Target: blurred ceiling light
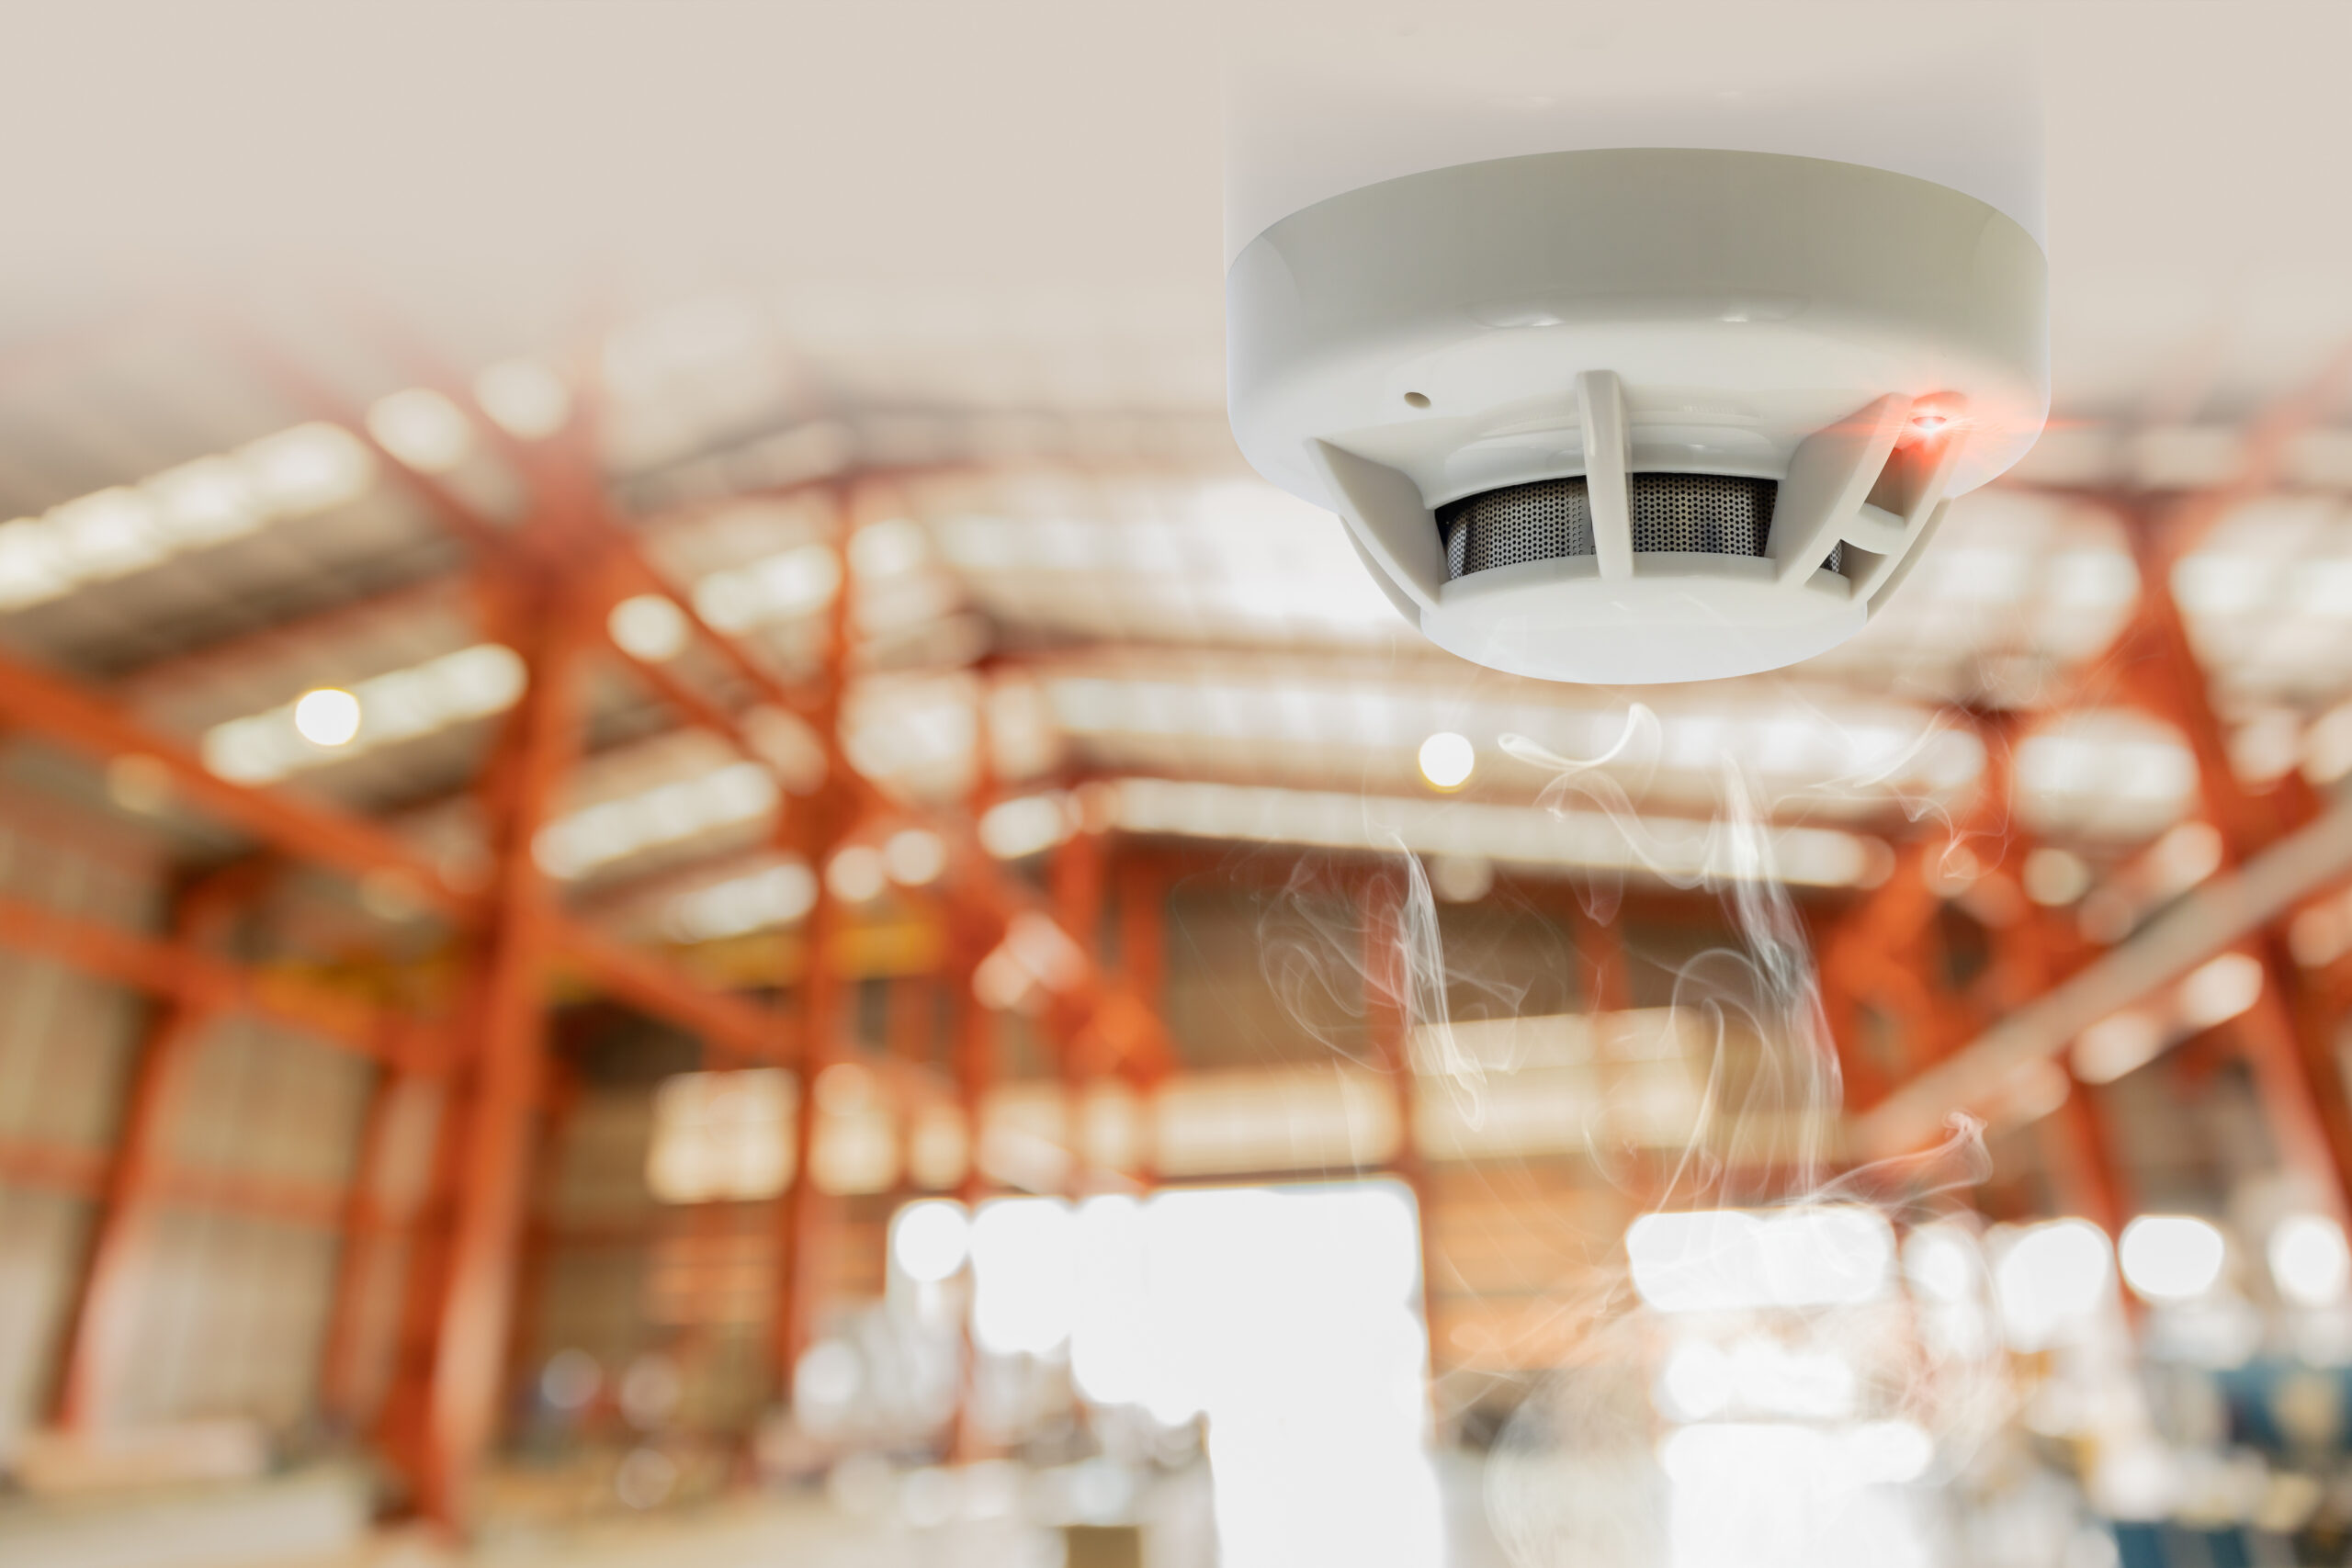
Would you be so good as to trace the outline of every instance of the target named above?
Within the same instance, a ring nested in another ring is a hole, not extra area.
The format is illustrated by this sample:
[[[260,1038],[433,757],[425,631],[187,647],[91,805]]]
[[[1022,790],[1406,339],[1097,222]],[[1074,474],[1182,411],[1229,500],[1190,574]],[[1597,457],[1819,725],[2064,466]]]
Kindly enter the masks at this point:
[[[1734,1311],[1858,1303],[1878,1298],[1891,1280],[1895,1241],[1886,1221],[1873,1210],[1838,1203],[1761,1214],[1732,1210],[1657,1213],[1641,1216],[1627,1229],[1624,1243],[1636,1292],[1652,1309],[1667,1313]]]
[[[2058,721],[2022,740],[2016,751],[2013,792],[2030,825],[2044,831],[2060,827],[2116,839],[2145,834],[2179,818],[2194,798],[2198,784],[2196,762],[2179,736],[2138,716],[2109,711],[2086,714]]]
[[[2118,1248],[2123,1278],[2144,1299],[2161,1302],[2187,1301],[2203,1295],[2219,1281],[2226,1256],[2226,1243],[2220,1230],[2204,1219],[2187,1215],[2140,1215],[2124,1227]]]
[[[1419,748],[1418,761],[1422,776],[1433,787],[1442,791],[1456,790],[1466,783],[1475,768],[1476,751],[1471,742],[1462,735],[1453,732],[1437,732],[1425,739]]]
[[[2281,1294],[2295,1304],[2314,1308],[2331,1306],[2342,1302],[2352,1280],[2352,1248],[2348,1248],[2343,1229],[2335,1219],[2314,1214],[2301,1214],[2282,1219],[2270,1233],[2267,1251],[2269,1269]]]
[[[259,440],[225,457],[208,457],[165,471],[135,487],[116,487],[62,503],[39,519],[23,518],[0,525],[0,610],[16,609],[58,598],[85,584],[129,575],[190,550],[215,546],[251,533],[268,522],[315,512],[351,499],[366,488],[373,472],[367,448],[347,432],[328,424],[307,424]]]
[[[825,877],[826,886],[841,901],[853,905],[867,903],[881,894],[886,886],[887,875],[882,853],[871,845],[852,844],[837,852],[828,865]]]
[[[1609,750],[1625,732],[1623,709],[1598,703],[1576,706],[1490,699],[1466,713],[1458,696],[1424,688],[1341,680],[1141,679],[1071,673],[1050,675],[1044,682],[1060,728],[1082,736],[1196,738],[1396,752],[1397,763],[1434,739],[1438,728],[1525,733],[1565,755],[1594,755]],[[1656,761],[1669,770],[1712,779],[1727,753],[1751,763],[1761,774],[1802,786],[1908,793],[1955,791],[1978,776],[1984,764],[1983,742],[1966,729],[1935,728],[1926,710],[1896,705],[1838,718],[1793,703],[1780,709],[1679,707],[1659,712]],[[1468,742],[1457,734],[1437,748],[1458,758]]]
[[[890,1258],[900,1273],[917,1283],[937,1283],[957,1273],[970,1255],[971,1224],[962,1204],[947,1201],[933,1200],[910,1203],[899,1210],[890,1222],[888,1244]]]
[[[835,550],[822,544],[807,544],[742,566],[711,573],[695,583],[691,595],[697,613],[716,629],[733,634],[816,612],[830,604],[841,586],[841,564]]]
[[[684,651],[690,637],[690,625],[684,610],[667,595],[648,592],[625,599],[615,604],[607,616],[607,632],[616,647],[633,658],[650,662],[665,662]]]
[[[928,538],[921,525],[908,519],[895,518],[868,524],[851,536],[847,551],[851,569],[858,577],[876,579],[900,575],[921,566],[928,556]]]
[[[2070,1059],[2075,1077],[2093,1085],[2113,1082],[2154,1059],[2163,1049],[2166,1039],[2163,1026],[2150,1015],[2135,1010],[2119,1012],[2086,1028],[2074,1044]]]
[[[2172,572],[2173,592],[2181,610],[2195,617],[2221,617],[2243,615],[2277,605],[2282,599],[2277,584],[2288,563],[2283,558],[2260,557],[2201,550],[2182,557]]]
[[[570,414],[571,393],[560,375],[536,360],[516,358],[499,361],[482,369],[474,379],[474,395],[483,412],[511,434],[522,440],[541,440],[561,428]]]
[[[2247,1011],[2260,999],[2266,977],[2261,961],[2245,953],[2223,953],[2191,972],[2179,985],[2177,1006],[2182,1022],[2190,1029],[2209,1029]]]
[[[2029,1226],[2014,1237],[1995,1268],[1994,1278],[2006,1335],[2014,1349],[2031,1352],[2067,1341],[2079,1334],[2108,1303],[2113,1258],[2106,1235],[2086,1220],[2068,1218]]]
[[[790,1120],[797,1096],[791,1078],[778,1068],[677,1074],[656,1087],[646,1168],[647,1184],[658,1201],[673,1203],[760,1200],[776,1196],[789,1179],[793,1156],[789,1135]]]
[[[1066,792],[1056,791],[1001,801],[984,812],[978,825],[978,836],[988,853],[1001,860],[1020,859],[1060,844],[1078,829],[1075,799]]]
[[[350,500],[365,490],[372,478],[374,466],[367,446],[349,432],[330,423],[315,423],[297,426],[249,445],[237,455],[264,508],[280,518],[317,512]]]
[[[2022,867],[2022,883],[2028,897],[2040,906],[2057,908],[2071,905],[2082,897],[2088,889],[2092,879],[2089,866],[2079,857],[2067,851],[2043,845],[2029,852]]]
[[[1639,843],[1623,824],[1603,812],[1559,811],[1498,804],[1401,798],[1131,777],[1115,784],[1114,823],[1127,831],[1369,851],[1482,856],[1501,864],[1608,868],[1679,877],[1748,878],[1762,871],[1778,881],[1806,886],[1874,886],[1885,876],[1892,855],[1879,840],[1828,829],[1776,829],[1760,856],[1716,825],[1648,818],[1634,825]]]
[[[1057,626],[1078,629],[1116,624],[1136,637],[1183,640],[1261,637],[1378,644],[1395,636],[1395,612],[1363,572],[1346,540],[1329,531],[1328,515],[1268,486],[1170,486],[1148,513],[1097,517],[972,515],[940,519],[932,530],[941,554],[962,570],[984,604],[1006,592]]]
[[[446,474],[461,466],[473,447],[474,434],[471,423],[458,404],[435,389],[418,387],[389,394],[372,405],[366,415],[367,428],[383,448],[412,469],[429,474]]]
[[[185,548],[221,543],[246,535],[266,519],[248,474],[235,458],[210,457],[186,464],[149,479],[141,488],[155,504],[157,519],[167,537]]]
[[[902,793],[934,798],[963,794],[971,780],[979,750],[978,689],[970,679],[956,674],[875,681],[855,691],[846,702],[841,734],[842,748],[854,767],[872,779],[888,780]]]
[[[907,887],[924,886],[937,880],[946,866],[945,845],[937,834],[926,829],[908,828],[894,833],[884,844],[882,852],[885,868],[890,880]]]
[[[773,776],[757,762],[742,761],[578,811],[543,827],[534,841],[534,858],[548,875],[570,881],[649,849],[689,840],[713,829],[750,823],[775,810],[779,795]]]
[[[819,889],[815,876],[807,865],[796,860],[684,894],[673,900],[665,914],[665,924],[674,939],[686,942],[713,941],[789,925],[804,918],[814,906]]]
[[[80,579],[101,580],[123,576],[153,565],[173,552],[161,530],[155,506],[144,494],[119,487],[96,492],[52,509],[45,520],[65,565]]]
[[[503,711],[521,695],[528,677],[520,657],[502,645],[484,643],[354,684],[345,695],[356,705],[356,726],[340,743],[314,739],[302,728],[300,702],[215,725],[206,732],[201,744],[206,767],[215,774],[240,784],[266,784],[300,771]],[[333,716],[322,705],[313,717],[322,725]]]
[[[292,719],[296,731],[305,739],[320,747],[339,748],[349,744],[358,734],[362,720],[361,702],[351,693],[338,688],[319,688],[301,695],[293,705]]]

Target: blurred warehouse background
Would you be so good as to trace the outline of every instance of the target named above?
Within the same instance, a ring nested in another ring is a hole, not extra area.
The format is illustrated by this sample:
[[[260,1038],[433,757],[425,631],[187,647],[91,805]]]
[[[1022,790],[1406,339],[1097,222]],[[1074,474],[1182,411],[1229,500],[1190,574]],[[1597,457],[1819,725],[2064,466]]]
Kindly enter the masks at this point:
[[[2352,1535],[2352,1118],[2343,1052],[2352,982],[2352,230],[2339,86],[2352,21],[2336,8],[2070,6],[2043,15],[2057,408],[2027,465],[1959,507],[1891,614],[1845,649],[1770,678],[1632,693],[1514,681],[1443,655],[1397,622],[1332,520],[1250,476],[1223,416],[1215,19],[1091,6],[220,6],[9,8],[15,80],[0,108],[11,259],[0,298],[0,1561],[30,1564],[511,1562],[1106,1564],[1899,1563],[2090,1568],[2344,1562]],[[1829,1092],[1724,987],[1759,856],[1816,962]],[[1804,46],[1782,6],[1726,29],[1703,65],[1728,83]],[[1576,59],[1633,45],[1606,15],[1549,12],[1526,25]],[[1714,827],[1727,762],[1750,780],[1763,819],[1750,840]],[[1411,17],[1294,6],[1298,26],[1411,28]],[[1532,750],[1602,762],[1560,798]]]

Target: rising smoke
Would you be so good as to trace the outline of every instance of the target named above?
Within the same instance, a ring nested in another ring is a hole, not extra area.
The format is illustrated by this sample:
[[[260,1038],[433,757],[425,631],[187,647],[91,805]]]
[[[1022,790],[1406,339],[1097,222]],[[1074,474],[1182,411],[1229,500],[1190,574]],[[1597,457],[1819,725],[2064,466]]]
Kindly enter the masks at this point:
[[[1599,758],[1570,760],[1517,735],[1501,739],[1508,755],[1546,774],[1545,808],[1606,812],[1649,875],[1720,898],[1729,939],[1675,967],[1668,1007],[1634,1015],[1657,1039],[1630,1048],[1696,1055],[1697,1110],[1686,1140],[1657,1161],[1627,1161],[1586,1133],[1594,1168],[1612,1175],[1642,1213],[1623,1247],[1584,1237],[1599,1262],[1576,1298],[1549,1303],[1551,1322],[1577,1324],[1569,1352],[1516,1357],[1525,1386],[1486,1467],[1488,1518],[1517,1568],[1760,1568],[1938,1562],[1951,1490],[2010,1404],[1981,1258],[1953,1193],[1990,1174],[1978,1123],[1959,1117],[1943,1144],[1917,1156],[1856,1167],[1840,1158],[1842,1082],[1804,924],[1774,869],[1771,816],[1749,774],[1726,764],[1701,855],[1642,818],[1634,803],[1658,755],[1659,721],[1637,703],[1616,743]],[[1294,881],[1261,931],[1266,972],[1294,1015],[1344,1050],[1329,1021],[1354,997],[1405,1015],[1415,1072],[1442,1080],[1469,1125],[1511,1087],[1458,1040],[1449,996],[1507,1017],[1531,991],[1532,977],[1480,972],[1447,955],[1428,877],[1402,847],[1367,917],[1309,912],[1307,881]],[[1599,874],[1577,889],[1589,919],[1616,921],[1623,888]],[[1892,767],[1815,786],[1829,794],[1884,784]]]

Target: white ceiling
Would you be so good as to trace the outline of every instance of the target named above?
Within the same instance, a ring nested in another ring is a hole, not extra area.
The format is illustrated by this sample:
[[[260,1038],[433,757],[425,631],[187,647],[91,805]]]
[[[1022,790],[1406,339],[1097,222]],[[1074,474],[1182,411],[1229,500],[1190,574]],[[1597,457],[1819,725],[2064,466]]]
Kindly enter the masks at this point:
[[[1454,25],[1464,9],[1373,6],[823,5],[478,4],[17,6],[6,16],[12,88],[0,101],[0,189],[7,195],[11,267],[0,289],[0,329],[28,335],[56,323],[69,304],[157,287],[257,292],[296,276],[391,296],[456,352],[492,352],[560,340],[589,315],[741,289],[789,297],[848,351],[870,336],[899,353],[970,339],[977,321],[992,339],[1137,338],[1114,392],[1121,400],[1204,406],[1218,400],[1222,52],[1281,26],[1333,39]],[[2228,417],[2293,382],[2352,329],[2352,209],[2341,175],[2352,140],[2341,106],[2352,8],[2330,6],[2079,3],[2041,6],[1742,6],[1760,77],[1875,27],[2038,32],[2046,100],[2055,372],[2062,412],[2129,420]],[[1701,36],[1720,11],[1647,12],[1634,36],[1605,8],[1486,6],[1473,14],[1557,55],[1563,89],[1658,36]]]

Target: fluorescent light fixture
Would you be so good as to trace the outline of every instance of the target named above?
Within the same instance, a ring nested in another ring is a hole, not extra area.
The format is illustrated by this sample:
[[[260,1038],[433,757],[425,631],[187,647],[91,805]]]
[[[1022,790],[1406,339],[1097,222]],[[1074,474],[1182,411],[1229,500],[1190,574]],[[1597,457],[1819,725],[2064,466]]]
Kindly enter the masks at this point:
[[[946,852],[944,843],[936,833],[922,828],[906,828],[893,834],[882,848],[884,866],[891,881],[905,886],[917,887],[934,883],[946,868]]]
[[[791,1118],[797,1097],[792,1078],[780,1068],[679,1074],[662,1081],[655,1091],[645,1176],[656,1199],[672,1203],[772,1199],[784,1189],[792,1168]]]
[[[484,643],[356,683],[345,693],[311,692],[294,703],[212,726],[200,743],[207,768],[220,777],[244,784],[267,784],[304,770],[503,711],[521,696],[528,677],[520,657],[503,645]],[[356,724],[340,742],[326,739],[354,716],[344,701],[356,705]],[[305,720],[303,704],[312,704],[311,719]]]
[[[1055,791],[998,802],[982,814],[978,831],[984,849],[997,859],[1012,860],[1037,853],[1065,841],[1079,827],[1075,800],[1068,792]]]
[[[523,440],[543,439],[563,427],[570,412],[571,393],[562,378],[545,365],[533,360],[517,358],[496,362],[480,372],[474,382],[475,398],[484,412],[508,433]]]
[[[1046,675],[1042,682],[1060,728],[1076,735],[1148,739],[1175,738],[1393,752],[1400,762],[1439,735],[1522,733],[1567,756],[1599,756],[1619,743],[1627,727],[1623,706],[1589,699],[1571,706],[1552,700],[1508,700],[1499,694],[1465,705],[1460,694],[1428,686],[1283,675],[1249,680],[1149,678],[1072,672]],[[1943,794],[1965,785],[1983,771],[1983,744],[1967,730],[1936,728],[1928,710],[1892,703],[1873,703],[1837,719],[1815,707],[1792,702],[1730,710],[1679,705],[1657,709],[1656,761],[1663,770],[1712,780],[1727,754],[1752,764],[1763,777],[1802,787],[1841,783],[1854,790]],[[1466,741],[1436,741],[1453,767],[1461,767]]]
[[[871,523],[857,530],[849,539],[848,553],[851,569],[860,579],[882,579],[902,575],[921,566],[929,555],[929,538],[920,525],[902,517]]]
[[[882,853],[871,845],[851,844],[837,852],[826,868],[826,887],[838,898],[848,904],[864,904],[881,895],[886,886],[887,878]]]
[[[710,573],[695,583],[691,595],[698,614],[714,627],[731,635],[816,612],[830,603],[841,586],[841,564],[837,553],[827,545],[810,543],[741,566]]]
[[[319,512],[354,498],[370,483],[374,468],[366,446],[345,429],[312,423],[277,433],[223,457],[206,457],[163,472],[137,486],[110,488],[60,504],[42,516],[0,524],[0,610],[17,609],[56,599],[88,583],[119,578],[154,567],[172,557],[240,537],[273,522]]]
[[[429,388],[414,388],[387,395],[370,407],[365,419],[369,432],[385,450],[413,469],[428,474],[445,474],[461,466],[473,448],[474,430],[463,411],[445,394]]]
[[[2113,840],[2144,836],[2178,819],[2194,800],[2197,784],[2196,761],[2176,733],[2134,715],[2102,710],[2057,720],[2018,744],[2014,761],[2014,795],[2031,825],[2044,831],[2064,830]]]
[[[2044,845],[2029,852],[2022,868],[2023,887],[2029,898],[2042,907],[2062,908],[2076,902],[2088,891],[2092,882],[2091,870],[2081,858],[2065,850]]]
[[[1708,824],[1648,818],[1641,826],[1645,843],[1635,844],[1619,821],[1599,811],[1560,811],[1487,803],[1398,798],[1132,777],[1115,784],[1113,820],[1125,831],[1361,850],[1483,857],[1504,864],[1645,871],[1673,878],[1756,879],[1759,874],[1794,885],[1831,886],[1869,886],[1883,879],[1890,856],[1878,840],[1831,829],[1789,828],[1770,830],[1769,851],[1760,866],[1728,836]]]
[[[260,502],[272,517],[281,519],[318,512],[352,499],[368,487],[375,468],[367,447],[350,432],[327,423],[301,424],[249,445],[237,455]]]
[[[775,809],[780,794],[772,775],[757,762],[742,761],[578,811],[543,827],[534,843],[534,856],[547,874],[569,881],[647,850],[690,840],[714,829],[756,820]]]
[[[794,861],[709,886],[674,898],[665,913],[665,922],[672,936],[684,942],[713,941],[789,925],[804,918],[815,905],[818,888],[815,875],[805,863]]]
[[[608,615],[608,633],[616,646],[631,657],[650,662],[664,662],[678,656],[688,645],[690,626],[684,610],[666,594],[650,593],[632,596],[616,603]]]

